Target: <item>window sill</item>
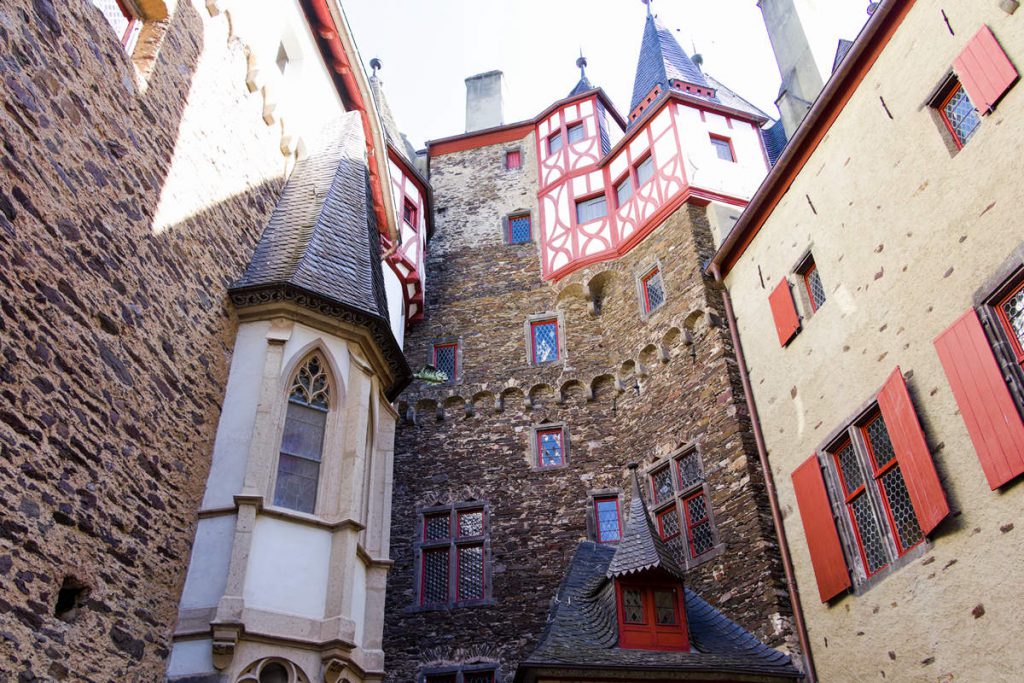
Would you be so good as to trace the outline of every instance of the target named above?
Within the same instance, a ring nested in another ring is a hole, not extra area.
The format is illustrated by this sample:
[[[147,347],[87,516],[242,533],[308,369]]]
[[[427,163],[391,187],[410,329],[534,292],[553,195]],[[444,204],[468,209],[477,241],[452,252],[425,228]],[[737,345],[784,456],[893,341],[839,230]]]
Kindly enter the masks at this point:
[[[872,589],[876,584],[895,572],[907,565],[922,558],[932,547],[932,542],[925,537],[921,542],[885,567],[869,577],[861,579],[854,578],[852,587],[829,603],[829,607],[838,604],[847,595],[860,596]]]

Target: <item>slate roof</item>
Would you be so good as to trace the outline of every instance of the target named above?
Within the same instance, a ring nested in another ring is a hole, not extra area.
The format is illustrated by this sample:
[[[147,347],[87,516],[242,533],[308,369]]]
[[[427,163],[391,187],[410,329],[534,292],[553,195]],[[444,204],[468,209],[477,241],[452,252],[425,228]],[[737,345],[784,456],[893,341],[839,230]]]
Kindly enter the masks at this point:
[[[844,39],[840,39],[837,48],[832,68],[832,72],[835,72],[854,44],[855,42]]]
[[[578,82],[570,92],[567,97],[573,97],[584,92],[595,89],[587,77],[583,75]]]
[[[407,383],[411,371],[390,328],[381,262],[379,236],[370,193],[365,141],[359,112],[348,112],[326,126],[310,147],[314,152],[297,163],[282,192],[244,275],[229,288],[233,304],[242,307],[286,300],[368,329],[392,369],[396,384],[387,392],[397,394]]]
[[[709,74],[705,74],[706,80],[710,87],[715,89],[717,98],[721,103],[731,108],[748,113],[754,116],[768,120],[772,120],[772,117],[713,77]]]
[[[771,167],[775,165],[787,145],[788,141],[784,127],[781,120],[774,122],[771,126],[761,129],[761,134]]]
[[[635,465],[633,471],[633,487],[628,519],[623,537],[617,545],[607,570],[607,577],[617,577],[659,568],[683,581],[684,574],[669,550],[655,530],[641,494]]]
[[[658,671],[659,680],[696,673],[756,676],[761,681],[792,681],[801,676],[787,655],[767,646],[690,590],[685,590],[685,606],[691,646],[691,652],[663,652],[617,648],[618,640],[614,584],[606,575],[616,549],[586,540],[577,547],[550,614],[548,624],[538,646],[520,665],[515,680],[519,683],[534,681],[537,670],[610,670],[644,672]]]
[[[657,84],[661,84],[663,92],[667,91],[669,82],[677,79],[696,85],[710,87],[701,71],[681,47],[670,30],[653,14],[648,14],[646,20],[634,83],[633,93],[629,111],[632,112]]]
[[[369,79],[370,89],[380,117],[386,140],[389,144],[411,164],[414,164],[417,156],[415,148],[401,132],[396,120],[385,96],[383,88],[383,80],[374,73]]]

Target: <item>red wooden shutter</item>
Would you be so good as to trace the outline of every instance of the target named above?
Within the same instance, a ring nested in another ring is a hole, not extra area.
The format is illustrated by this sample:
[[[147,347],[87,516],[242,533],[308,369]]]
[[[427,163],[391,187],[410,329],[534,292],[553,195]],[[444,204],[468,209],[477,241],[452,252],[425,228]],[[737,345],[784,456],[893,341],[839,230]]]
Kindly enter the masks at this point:
[[[787,279],[783,278],[770,295],[769,301],[780,343],[783,347],[789,342],[799,329],[800,324]]]
[[[987,114],[1018,77],[1017,71],[988,27],[983,25],[953,62],[953,68],[975,107],[983,114]]]
[[[813,455],[792,472],[791,476],[822,603],[826,602],[850,587],[851,583],[841,543],[835,525],[818,458]]]
[[[971,308],[949,328],[937,337],[934,343],[989,485],[994,490],[1024,472],[1024,425],[975,310]]]
[[[887,380],[878,395],[878,405],[885,423],[922,532],[927,535],[949,514],[949,507],[912,402],[900,369],[898,366]]]

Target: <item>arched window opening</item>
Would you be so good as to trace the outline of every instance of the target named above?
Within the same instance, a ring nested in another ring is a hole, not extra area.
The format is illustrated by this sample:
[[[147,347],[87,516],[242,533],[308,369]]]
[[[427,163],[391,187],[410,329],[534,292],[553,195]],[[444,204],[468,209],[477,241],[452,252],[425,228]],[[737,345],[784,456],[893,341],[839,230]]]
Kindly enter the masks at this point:
[[[312,355],[298,370],[290,388],[278,463],[274,497],[274,505],[312,514],[315,508],[326,421],[330,400],[330,384],[326,371],[326,364],[319,355]]]

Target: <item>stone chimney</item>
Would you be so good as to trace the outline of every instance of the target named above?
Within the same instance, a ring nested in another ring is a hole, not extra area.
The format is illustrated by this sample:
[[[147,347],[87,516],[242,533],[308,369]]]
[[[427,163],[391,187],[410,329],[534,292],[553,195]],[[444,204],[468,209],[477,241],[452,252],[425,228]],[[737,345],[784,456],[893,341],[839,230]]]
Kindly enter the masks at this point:
[[[502,70],[495,70],[465,78],[467,92],[466,101],[466,133],[499,126],[505,124],[504,109],[504,100],[507,93],[507,87]]]

